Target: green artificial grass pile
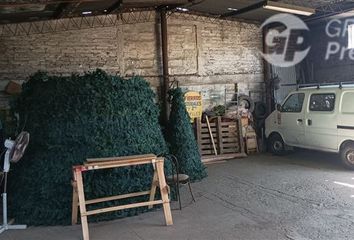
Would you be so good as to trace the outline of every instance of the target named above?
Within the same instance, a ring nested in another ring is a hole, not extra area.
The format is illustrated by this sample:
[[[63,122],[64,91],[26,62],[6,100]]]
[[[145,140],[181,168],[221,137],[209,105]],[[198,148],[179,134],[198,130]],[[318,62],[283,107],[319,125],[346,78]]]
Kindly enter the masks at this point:
[[[184,98],[184,94],[180,88],[175,88],[177,89],[170,90],[171,102],[171,109],[167,133],[167,140],[169,144],[170,152],[178,158],[179,164],[179,172],[189,175],[192,181],[201,180],[207,176],[206,168],[201,161],[199,150],[190,121],[189,115],[186,109]]]
[[[159,112],[158,108],[154,101],[155,95],[146,81],[138,77],[127,79],[115,76],[110,76],[100,69],[95,72],[67,77],[51,76],[43,72],[39,72],[30,77],[29,81],[23,85],[23,92],[20,96],[15,107],[20,115],[20,126],[25,126],[24,130],[31,134],[30,144],[22,160],[18,164],[12,166],[13,170],[10,174],[10,212],[17,222],[33,225],[55,225],[70,224],[71,218],[72,189],[71,182],[72,177],[71,166],[81,164],[88,158],[119,156],[153,153],[157,155],[166,154],[168,150],[158,122]],[[101,170],[84,173],[85,190],[87,199],[109,196],[131,192],[144,191],[150,188],[152,176],[152,166],[144,166],[120,168],[112,170]],[[116,212],[98,215],[89,218],[90,221],[106,220],[135,215],[148,209],[136,208]],[[134,202],[146,197],[137,198],[101,204],[100,207]]]

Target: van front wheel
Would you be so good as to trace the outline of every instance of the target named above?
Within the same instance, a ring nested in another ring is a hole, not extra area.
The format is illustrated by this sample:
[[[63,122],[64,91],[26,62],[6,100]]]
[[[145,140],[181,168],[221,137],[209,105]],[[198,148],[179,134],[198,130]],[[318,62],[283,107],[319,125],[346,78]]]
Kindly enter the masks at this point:
[[[345,166],[345,167],[349,169],[354,170],[354,143],[348,143],[342,148],[340,153],[342,162]]]
[[[274,154],[275,155],[284,155],[285,153],[285,146],[284,142],[282,138],[279,134],[273,134],[269,137],[269,141],[268,144],[269,144],[269,148],[270,152]]]

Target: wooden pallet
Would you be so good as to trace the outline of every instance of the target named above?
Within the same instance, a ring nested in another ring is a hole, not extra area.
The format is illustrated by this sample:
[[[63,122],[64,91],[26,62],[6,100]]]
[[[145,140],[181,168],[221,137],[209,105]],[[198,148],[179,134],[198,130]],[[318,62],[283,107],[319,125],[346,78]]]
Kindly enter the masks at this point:
[[[209,161],[214,158],[217,160],[221,160],[228,159],[234,154],[235,157],[246,156],[243,142],[242,135],[241,124],[239,120],[226,120],[219,117],[215,118],[210,118],[210,126],[213,138],[215,143],[218,157],[215,154],[210,135],[207,124],[202,122],[198,119],[194,120],[194,125],[195,133],[198,144],[202,158],[203,162]]]

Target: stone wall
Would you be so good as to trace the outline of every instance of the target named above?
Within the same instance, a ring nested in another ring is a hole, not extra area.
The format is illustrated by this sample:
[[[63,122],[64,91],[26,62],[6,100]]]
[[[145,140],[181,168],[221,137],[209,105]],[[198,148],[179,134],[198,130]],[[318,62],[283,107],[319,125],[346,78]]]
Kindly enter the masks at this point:
[[[112,74],[119,74],[124,76],[141,75],[150,81],[153,88],[159,89],[162,73],[158,18],[153,16],[149,21],[132,24],[118,24],[114,26],[52,32],[37,34],[14,36],[1,35],[0,40],[0,89],[3,89],[9,80],[23,81],[31,74],[39,70],[47,71],[53,74],[62,74],[81,73],[97,68],[101,68]],[[234,84],[237,83],[239,90],[247,95],[251,90],[251,95],[258,100],[262,99],[263,89],[263,63],[259,53],[262,48],[262,34],[257,25],[237,22],[218,21],[214,22],[207,18],[199,17],[197,21],[192,17],[184,16],[180,14],[173,14],[168,17],[169,71],[172,81],[178,81],[183,88],[202,92],[205,100],[204,106],[223,102],[225,89],[234,89]],[[212,99],[210,95],[218,97]]]

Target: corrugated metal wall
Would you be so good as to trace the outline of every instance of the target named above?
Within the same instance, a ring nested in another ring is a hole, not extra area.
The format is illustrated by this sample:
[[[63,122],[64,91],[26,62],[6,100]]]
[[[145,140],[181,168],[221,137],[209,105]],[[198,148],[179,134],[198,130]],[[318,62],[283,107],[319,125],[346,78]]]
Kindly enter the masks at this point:
[[[296,70],[295,66],[291,67],[280,67],[272,66],[272,69],[273,77],[278,76],[280,81],[280,83],[278,84],[274,84],[279,86],[279,89],[275,90],[274,92],[275,102],[277,103],[281,103],[285,98],[288,94],[290,92],[296,89],[296,86],[280,86],[283,84],[295,84],[297,83],[296,79]]]

